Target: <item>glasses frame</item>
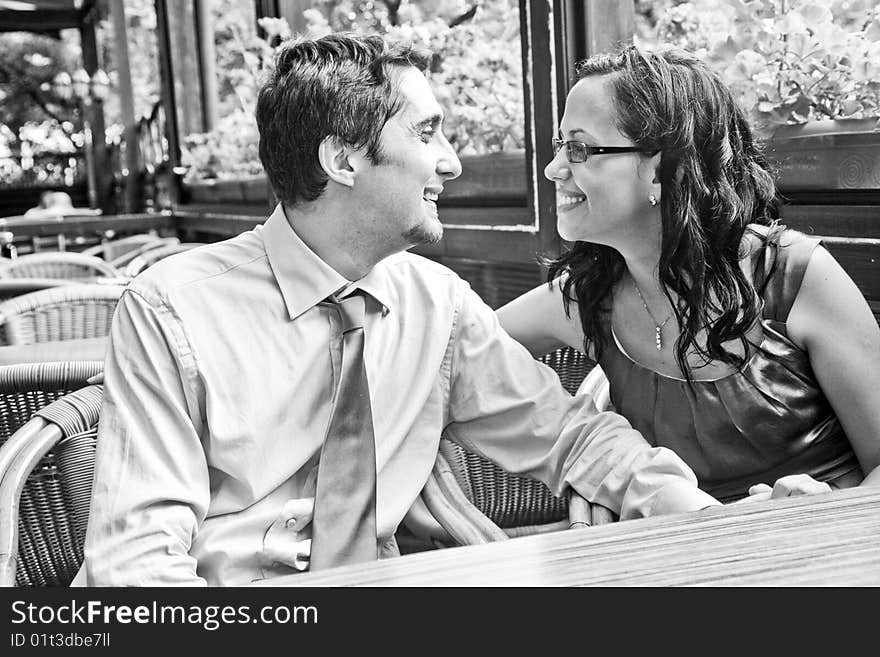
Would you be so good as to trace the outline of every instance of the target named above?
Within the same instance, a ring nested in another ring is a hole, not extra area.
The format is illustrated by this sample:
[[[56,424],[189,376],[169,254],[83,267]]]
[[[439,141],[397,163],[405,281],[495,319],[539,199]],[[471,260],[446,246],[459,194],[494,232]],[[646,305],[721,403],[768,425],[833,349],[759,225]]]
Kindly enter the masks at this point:
[[[643,153],[647,154],[656,152],[633,146],[592,146],[580,141],[572,140],[567,141],[557,138],[553,138],[552,141],[554,156],[564,147],[566,148],[566,157],[568,162],[572,164],[586,162],[591,156],[596,155],[635,152]]]

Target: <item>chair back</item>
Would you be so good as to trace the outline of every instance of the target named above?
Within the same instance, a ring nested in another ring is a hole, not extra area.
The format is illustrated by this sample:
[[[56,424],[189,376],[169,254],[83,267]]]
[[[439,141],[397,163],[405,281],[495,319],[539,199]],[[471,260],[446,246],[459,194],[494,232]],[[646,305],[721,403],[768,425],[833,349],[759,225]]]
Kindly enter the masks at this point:
[[[23,255],[15,259],[5,260],[0,264],[0,278],[46,278],[76,280],[81,280],[99,277],[116,277],[120,275],[117,269],[110,264],[96,257],[72,252],[50,252]]]
[[[0,279],[0,301],[16,297],[25,294],[49,288],[71,284],[71,281],[63,279],[41,278],[9,278],[5,279]]]
[[[103,364],[99,361],[82,361],[0,366],[0,490],[0,585],[39,586],[67,586],[81,564],[94,464],[96,426],[101,399],[101,386],[88,386],[88,380],[100,372]]]
[[[126,276],[133,278],[149,267],[160,260],[169,256],[189,250],[204,245],[201,243],[179,243],[169,245],[165,247],[151,249],[138,256],[129,262],[124,271]]]
[[[126,253],[136,250],[145,245],[158,241],[162,239],[155,232],[132,235],[117,239],[105,239],[100,243],[82,250],[80,253],[101,258],[107,262],[111,262],[116,258]]]
[[[568,517],[568,502],[566,498],[556,497],[542,482],[507,472],[485,457],[467,450],[456,443],[443,438],[440,447],[440,452],[448,463],[456,480],[469,501],[495,524],[504,529],[533,526],[558,522]],[[574,394],[595,363],[580,352],[565,346],[538,359],[554,369],[568,392]]]
[[[117,285],[73,284],[21,295],[15,298],[0,302],[0,344],[33,344],[43,342],[71,340],[108,336],[113,313],[125,287]]]
[[[143,243],[137,247],[115,256],[112,259],[106,258],[111,264],[119,270],[124,272],[128,264],[137,257],[150,251],[161,248],[172,246],[180,243],[179,239],[175,237],[169,237],[165,238],[155,237],[152,241]]]

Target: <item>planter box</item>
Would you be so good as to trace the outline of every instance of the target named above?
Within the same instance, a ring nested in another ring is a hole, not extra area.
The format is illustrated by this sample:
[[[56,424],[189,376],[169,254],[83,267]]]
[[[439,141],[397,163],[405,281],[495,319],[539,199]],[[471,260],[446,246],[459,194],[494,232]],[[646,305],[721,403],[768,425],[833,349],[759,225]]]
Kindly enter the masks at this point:
[[[440,200],[440,206],[527,206],[527,180],[525,150],[461,157],[462,176],[447,183]],[[244,204],[257,203],[265,206],[273,197],[265,175],[246,178],[223,180],[205,180],[184,184],[187,203],[223,203]]]
[[[780,192],[849,190],[880,191],[880,125],[877,118],[818,121],[796,126],[781,126],[767,143],[766,150],[771,166],[778,174],[777,182]]]
[[[440,201],[440,205],[473,206],[489,205],[502,206],[525,206],[527,202],[527,192],[528,186],[525,150],[480,155],[461,156],[462,176],[446,183]]]
[[[264,174],[240,179],[206,180],[183,184],[188,196],[189,202],[198,203],[229,203],[242,204],[255,203],[265,206],[272,196],[271,190]]]

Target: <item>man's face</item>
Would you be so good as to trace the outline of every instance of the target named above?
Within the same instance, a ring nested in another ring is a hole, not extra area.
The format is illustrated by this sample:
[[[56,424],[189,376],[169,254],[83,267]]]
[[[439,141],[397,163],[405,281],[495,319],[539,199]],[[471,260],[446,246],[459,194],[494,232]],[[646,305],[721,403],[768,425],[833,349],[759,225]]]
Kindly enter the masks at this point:
[[[442,226],[438,218],[436,202],[445,182],[459,176],[461,172],[460,161],[441,130],[443,113],[424,75],[415,67],[401,67],[394,75],[398,86],[401,103],[401,109],[386,122],[380,136],[380,161],[359,172],[355,185],[356,199],[365,212],[371,214],[377,232],[385,236],[390,247],[399,246],[406,249],[416,244],[437,242],[442,236]]]

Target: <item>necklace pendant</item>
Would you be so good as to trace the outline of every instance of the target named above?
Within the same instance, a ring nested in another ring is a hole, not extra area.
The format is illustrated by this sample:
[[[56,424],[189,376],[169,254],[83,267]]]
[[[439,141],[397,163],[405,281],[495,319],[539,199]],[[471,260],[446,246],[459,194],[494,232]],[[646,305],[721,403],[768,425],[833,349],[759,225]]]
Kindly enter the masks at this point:
[[[655,342],[657,350],[660,351],[662,350],[661,333],[661,326],[655,326]]]

